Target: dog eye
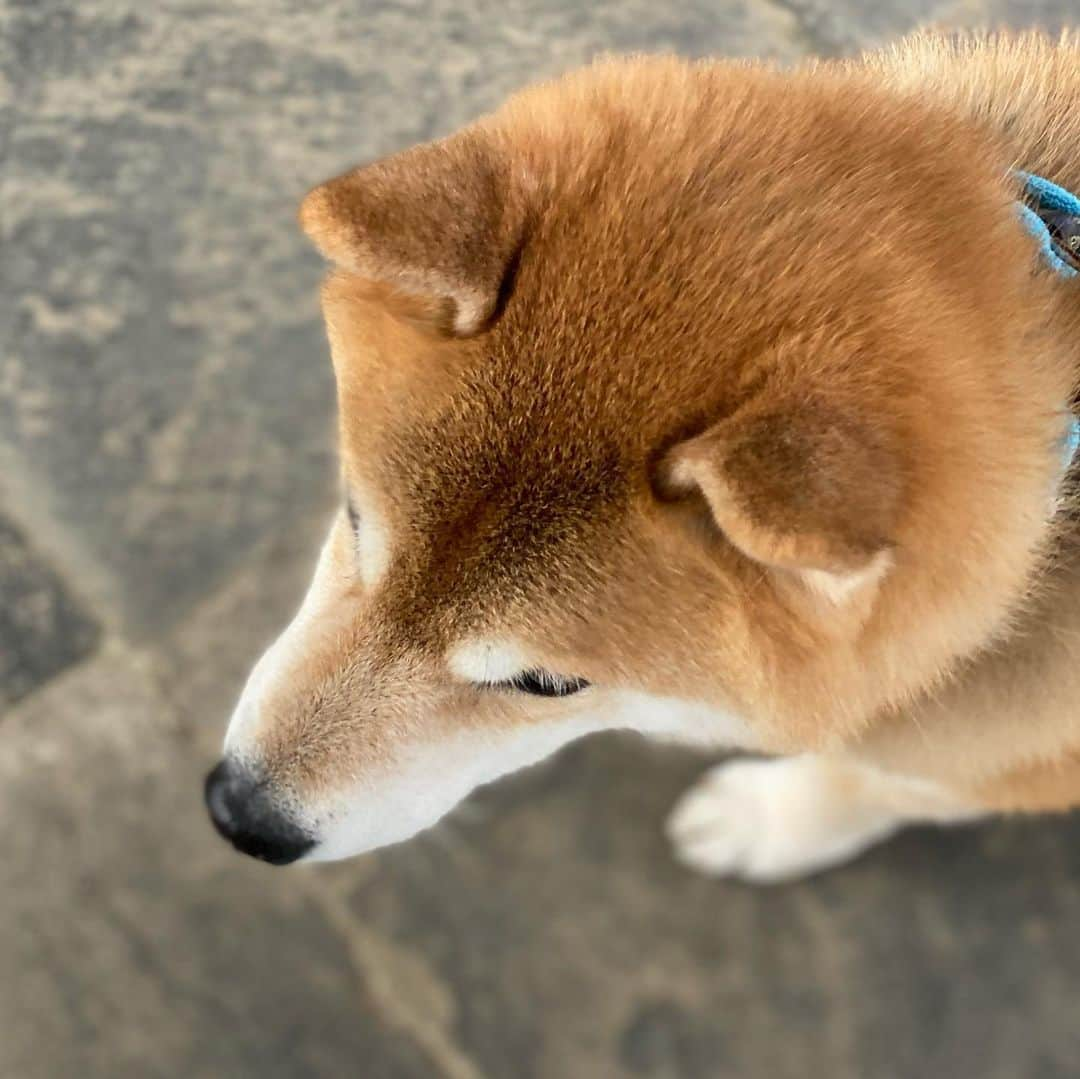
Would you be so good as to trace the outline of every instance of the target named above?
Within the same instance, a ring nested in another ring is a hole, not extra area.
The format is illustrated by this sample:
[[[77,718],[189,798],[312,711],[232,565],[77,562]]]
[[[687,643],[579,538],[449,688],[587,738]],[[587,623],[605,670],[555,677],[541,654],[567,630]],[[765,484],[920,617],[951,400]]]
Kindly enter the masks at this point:
[[[547,697],[565,697],[576,693],[588,687],[589,683],[584,679],[557,675],[539,668],[535,668],[524,671],[505,682],[495,684],[528,694]]]

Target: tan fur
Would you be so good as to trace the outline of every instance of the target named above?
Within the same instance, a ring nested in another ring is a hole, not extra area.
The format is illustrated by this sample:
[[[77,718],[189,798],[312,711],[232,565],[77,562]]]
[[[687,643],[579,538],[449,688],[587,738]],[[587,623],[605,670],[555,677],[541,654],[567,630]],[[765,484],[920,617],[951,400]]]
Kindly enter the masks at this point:
[[[1063,408],[1077,386],[1080,297],[1076,285],[1037,271],[1032,245],[1015,220],[1014,164],[1080,190],[1080,44],[1031,36],[952,43],[926,36],[860,61],[781,71],[767,66],[643,57],[602,63],[524,92],[462,133],[335,179],[306,198],[302,224],[337,266],[322,294],[339,389],[343,478],[376,499],[392,543],[387,573],[370,589],[357,579],[344,517],[334,531],[335,584],[301,659],[277,677],[260,721],[259,751],[268,774],[299,798],[314,797],[387,768],[408,745],[434,744],[456,730],[501,730],[573,714],[582,704],[502,695],[455,681],[444,662],[448,647],[474,633],[513,635],[546,668],[603,686],[706,702],[746,717],[760,747],[779,752],[827,750],[937,780],[985,805],[1059,807],[1079,800],[1080,619],[1073,538],[1052,509]]]

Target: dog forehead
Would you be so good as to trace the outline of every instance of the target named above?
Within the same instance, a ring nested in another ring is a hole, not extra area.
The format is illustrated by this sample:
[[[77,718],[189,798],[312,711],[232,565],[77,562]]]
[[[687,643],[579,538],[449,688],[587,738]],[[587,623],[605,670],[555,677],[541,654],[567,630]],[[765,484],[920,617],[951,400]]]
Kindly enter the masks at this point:
[[[619,449],[598,430],[587,435],[567,424],[561,431],[551,428],[547,410],[518,409],[510,414],[481,394],[422,424],[404,424],[397,430],[383,468],[383,483],[392,488],[407,545],[428,604],[452,600],[458,611],[471,599],[482,608],[533,592],[551,596],[573,580],[597,571],[597,546],[614,533],[628,512],[629,466]]]
[[[448,636],[466,619],[475,626],[524,602],[539,619],[541,601],[554,602],[563,591],[588,586],[613,565],[614,538],[627,515],[637,469],[636,438],[590,386],[582,386],[570,368],[560,368],[540,346],[526,349],[494,332],[446,353],[436,342],[432,356],[419,341],[416,355],[366,356],[339,375],[340,445],[346,487],[359,492],[355,508],[361,519],[367,506],[376,511],[382,558],[386,617],[409,622],[409,632]],[[361,522],[357,531],[365,553],[372,531]],[[379,376],[383,367],[392,368],[390,378]]]

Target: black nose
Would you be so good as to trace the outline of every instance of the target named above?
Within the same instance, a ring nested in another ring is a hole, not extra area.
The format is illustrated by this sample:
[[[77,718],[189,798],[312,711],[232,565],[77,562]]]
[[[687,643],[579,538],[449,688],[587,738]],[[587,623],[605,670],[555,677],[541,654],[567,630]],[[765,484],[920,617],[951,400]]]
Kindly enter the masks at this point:
[[[299,858],[315,844],[313,838],[275,804],[265,781],[261,781],[245,768],[223,759],[208,775],[205,784],[205,800],[213,823],[218,832],[241,852],[276,865],[288,864]]]

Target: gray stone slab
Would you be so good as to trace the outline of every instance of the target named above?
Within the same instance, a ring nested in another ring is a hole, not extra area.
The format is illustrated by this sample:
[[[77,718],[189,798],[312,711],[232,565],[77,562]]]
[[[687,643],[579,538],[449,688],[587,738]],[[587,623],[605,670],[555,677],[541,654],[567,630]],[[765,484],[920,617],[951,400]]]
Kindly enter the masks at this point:
[[[5,1079],[116,1079],[121,1076],[199,1079],[258,1076],[268,1079],[308,1079],[360,1073],[380,1079],[428,1079],[444,1070],[385,1014],[340,932],[330,924],[303,876],[274,874],[266,867],[238,859],[211,831],[200,803],[201,764],[170,722],[170,710],[135,659],[109,652],[29,699],[5,724],[0,745],[0,818],[4,819],[3,884],[0,895],[0,1070]]]
[[[98,642],[100,629],[41,554],[33,549],[23,533],[0,515],[0,712],[57,674],[91,653]]]
[[[330,517],[328,512],[279,532],[255,549],[225,587],[203,601],[189,616],[162,638],[148,657],[158,683],[166,691],[188,738],[204,753],[208,765],[220,749],[227,720],[255,661],[295,614],[310,580]]]

